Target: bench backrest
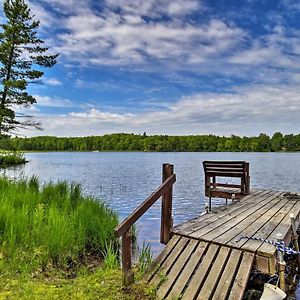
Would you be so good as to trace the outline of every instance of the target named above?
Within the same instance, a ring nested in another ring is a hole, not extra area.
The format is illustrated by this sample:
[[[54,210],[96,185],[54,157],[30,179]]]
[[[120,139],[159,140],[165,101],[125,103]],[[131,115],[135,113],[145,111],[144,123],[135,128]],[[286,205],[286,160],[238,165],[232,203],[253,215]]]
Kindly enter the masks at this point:
[[[241,188],[241,191],[248,194],[250,189],[249,163],[245,161],[203,161],[203,165],[205,174],[205,188],[207,189],[211,187],[226,187]],[[234,184],[220,183],[216,182],[216,177],[233,177],[242,179],[240,185]],[[213,179],[211,182],[211,178]]]

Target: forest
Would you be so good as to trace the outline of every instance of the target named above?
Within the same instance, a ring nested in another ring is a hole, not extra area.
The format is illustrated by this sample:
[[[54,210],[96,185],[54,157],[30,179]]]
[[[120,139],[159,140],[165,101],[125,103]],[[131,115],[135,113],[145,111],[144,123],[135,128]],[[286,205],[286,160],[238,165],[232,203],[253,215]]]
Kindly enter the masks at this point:
[[[241,137],[234,135],[229,137],[212,135],[195,135],[179,136],[161,135],[133,134],[124,133],[108,134],[101,136],[73,137],[40,136],[27,138],[16,137],[12,138],[7,137],[0,139],[0,149],[6,150],[27,151],[129,151],[162,152],[266,152],[289,151],[300,151],[300,134],[295,135],[291,134],[284,135],[279,132],[275,132],[271,137],[266,134],[262,133],[258,136],[250,137],[245,136]]]

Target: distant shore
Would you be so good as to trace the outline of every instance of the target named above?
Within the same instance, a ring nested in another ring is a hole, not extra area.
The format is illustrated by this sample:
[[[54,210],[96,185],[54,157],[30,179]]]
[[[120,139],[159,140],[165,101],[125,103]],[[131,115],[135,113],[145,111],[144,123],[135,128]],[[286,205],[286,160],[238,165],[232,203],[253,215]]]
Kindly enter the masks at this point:
[[[284,135],[279,132],[275,132],[271,137],[263,133],[257,136],[252,137],[231,135],[230,137],[211,135],[188,135],[184,136],[162,135],[132,134],[122,133],[99,136],[75,137],[64,137],[42,136],[27,138],[4,138],[0,139],[0,149],[8,150],[31,151],[75,151],[84,152],[88,151],[101,152],[199,152],[296,152],[300,151],[300,134],[290,134]]]

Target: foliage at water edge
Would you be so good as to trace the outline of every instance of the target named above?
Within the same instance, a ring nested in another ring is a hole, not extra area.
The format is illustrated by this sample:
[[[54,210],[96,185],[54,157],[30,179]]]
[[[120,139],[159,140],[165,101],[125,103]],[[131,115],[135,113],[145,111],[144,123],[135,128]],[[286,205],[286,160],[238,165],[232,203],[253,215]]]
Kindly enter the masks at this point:
[[[155,135],[149,136],[145,133],[140,135],[123,133],[113,134],[109,134],[101,136],[73,137],[61,137],[43,136],[27,138],[2,138],[0,141],[0,148],[10,150],[37,151],[149,151],[164,152],[168,151],[183,152],[253,152],[300,151],[300,135],[288,134],[284,135],[279,132],[275,132],[271,137],[266,134],[262,133],[258,136],[252,137],[231,135],[230,137],[211,135],[193,135],[183,136]]]

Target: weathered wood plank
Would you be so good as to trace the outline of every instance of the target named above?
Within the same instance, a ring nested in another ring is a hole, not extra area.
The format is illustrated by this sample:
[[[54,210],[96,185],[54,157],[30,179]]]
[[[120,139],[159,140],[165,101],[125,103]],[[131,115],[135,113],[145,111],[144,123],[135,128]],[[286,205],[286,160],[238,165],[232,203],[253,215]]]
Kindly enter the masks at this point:
[[[290,214],[292,213],[296,216],[297,220],[299,218],[300,208],[300,201],[297,201],[296,203],[290,211],[282,220],[276,227],[273,231],[267,238],[269,240],[276,240],[276,237],[278,233],[284,234],[283,235],[283,237],[287,236],[289,232],[291,229]],[[275,246],[271,245],[272,244],[263,243],[258,249],[258,253],[260,254],[267,253],[271,253],[271,257],[275,252]]]
[[[235,166],[240,164],[241,165],[247,162],[245,161],[229,161],[227,160],[223,161],[225,160],[218,161],[212,160],[214,161],[203,161],[203,165],[204,163],[209,166],[218,164],[223,165],[231,165]]]
[[[247,283],[252,267],[254,259],[254,254],[249,252],[244,252],[243,255],[242,259],[238,272],[234,281],[233,284],[228,300],[241,300],[243,296]]]
[[[177,279],[172,289],[167,297],[167,299],[171,300],[176,299],[181,295],[190,278],[198,264],[201,260],[203,256],[205,251],[209,244],[205,242],[200,242],[195,251],[191,256],[184,268]]]
[[[195,238],[200,238],[206,240],[210,240],[210,241],[214,239],[225,232],[233,227],[244,219],[249,215],[256,211],[261,207],[268,203],[269,199],[268,195],[263,197],[259,199],[261,200],[250,207],[244,207],[239,210],[235,213],[229,213],[222,218],[214,222],[203,228],[189,235]]]
[[[268,198],[265,203],[259,209],[252,213],[250,211],[246,211],[245,214],[246,217],[234,226],[229,230],[223,234],[214,239],[216,242],[229,245],[234,247],[239,248],[248,241],[246,239],[237,241],[241,235],[250,235],[255,233],[263,224],[260,223],[264,215],[268,214],[269,210],[271,210],[278,205],[281,207],[284,205],[279,197],[281,193],[279,192]]]
[[[158,286],[162,280],[166,279],[163,277],[166,276],[176,260],[180,254],[185,248],[185,247],[189,241],[189,239],[184,237],[183,236],[172,250],[168,256],[154,275],[152,279],[150,279],[150,284],[154,286]]]
[[[207,173],[208,176],[212,176],[227,177],[234,177],[239,178],[244,175],[243,172],[239,172],[239,171],[234,172],[226,171],[227,170],[221,171],[222,170],[218,171],[208,170]]]
[[[244,211],[253,206],[256,205],[256,200],[259,199],[267,197],[272,191],[264,191],[256,196],[247,201],[243,201],[236,202],[232,205],[228,206],[225,206],[225,208],[221,213],[215,212],[217,213],[210,213],[204,216],[205,218],[207,215],[207,218],[199,219],[199,222],[196,223],[192,226],[186,229],[179,232],[180,234],[188,236],[202,229],[207,226],[211,226],[213,229],[214,227],[213,223],[218,222],[228,215],[236,216],[235,215],[239,214]]]
[[[255,262],[254,262],[257,269],[258,270],[263,273],[268,274],[269,274],[270,268],[270,262],[269,264],[270,258],[263,256],[259,255],[255,255]]]
[[[195,249],[198,243],[198,241],[191,239],[189,243],[184,250],[180,255],[180,256],[169,272],[167,277],[165,281],[162,284],[157,291],[157,295],[159,299],[164,299],[168,292],[171,287],[182,270],[186,264],[191,254]]]
[[[154,275],[160,266],[168,256],[173,249],[176,245],[180,239],[181,237],[175,234],[166,246],[162,251],[151,265],[147,271],[146,274],[143,279],[147,281],[149,281]]]
[[[237,269],[239,265],[240,258],[242,253],[240,250],[233,249],[231,253],[225,268],[213,295],[212,300],[225,300],[230,292],[230,288],[234,280]]]
[[[231,236],[231,240],[227,241],[226,245],[232,246],[237,248],[241,248],[247,241],[247,239],[240,239],[240,237],[245,235],[250,236],[255,235],[255,234],[259,229],[263,225],[262,223],[259,227],[255,219],[254,220],[252,216],[245,221],[248,223],[241,223],[237,228],[235,232],[236,234]],[[272,204],[278,200],[279,198],[279,202],[276,203],[281,203],[281,201],[280,197],[282,193],[281,192],[277,192],[271,199],[270,197],[270,204]],[[256,217],[254,214],[254,217],[260,218],[261,217],[268,212],[268,210],[259,211],[259,214]],[[238,230],[238,229],[242,229],[243,230]]]
[[[219,246],[215,245],[216,244],[211,244],[208,249],[208,250],[203,259],[192,278],[183,294],[182,298],[183,300],[187,300],[194,299],[194,298],[197,294],[199,289],[202,285],[209,271],[209,268],[218,252]]]
[[[210,213],[204,215],[193,219],[186,222],[173,227],[172,232],[176,233],[180,233],[188,235],[188,234],[193,232],[197,230],[210,223],[222,217],[228,213],[228,209],[232,209],[232,213],[233,212],[241,207],[248,205],[253,201],[251,200],[255,200],[257,196],[262,196],[272,191],[270,190],[255,190],[255,191],[251,193],[251,194],[244,197],[243,200],[230,205],[231,206],[222,206],[214,208],[213,209]],[[254,199],[252,198],[255,197]]]
[[[196,299],[198,300],[209,299],[213,293],[217,285],[222,272],[227,260],[229,254],[231,249],[228,247],[221,247],[216,259],[212,266],[206,279]]]
[[[255,222],[255,223],[264,225],[260,227],[257,231],[254,236],[260,238],[267,239],[268,237],[282,220],[290,211],[294,205],[295,203],[294,201],[290,201],[286,199],[284,199],[280,201],[277,206],[271,209],[264,215]],[[263,242],[254,240],[249,240],[241,247],[250,251],[256,252],[258,248],[262,245]],[[276,207],[278,208],[280,203],[281,204],[283,205],[276,211]]]

